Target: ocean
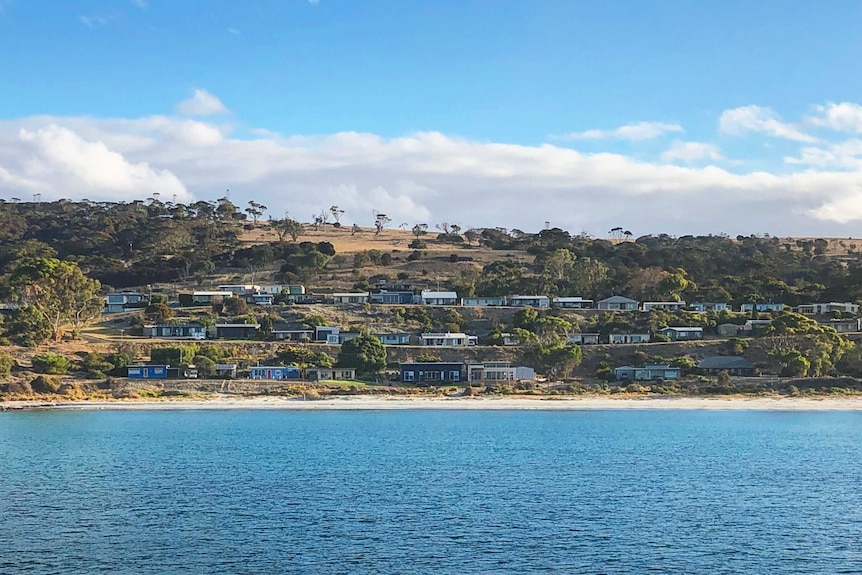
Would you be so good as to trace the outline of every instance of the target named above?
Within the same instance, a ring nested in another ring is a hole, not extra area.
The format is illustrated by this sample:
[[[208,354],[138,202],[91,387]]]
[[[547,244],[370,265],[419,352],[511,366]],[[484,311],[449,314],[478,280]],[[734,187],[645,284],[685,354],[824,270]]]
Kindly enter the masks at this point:
[[[528,574],[537,573],[810,574],[862,573],[862,412],[701,411],[277,411],[45,411],[0,413],[0,574],[96,573],[179,574],[299,573],[304,574]]]

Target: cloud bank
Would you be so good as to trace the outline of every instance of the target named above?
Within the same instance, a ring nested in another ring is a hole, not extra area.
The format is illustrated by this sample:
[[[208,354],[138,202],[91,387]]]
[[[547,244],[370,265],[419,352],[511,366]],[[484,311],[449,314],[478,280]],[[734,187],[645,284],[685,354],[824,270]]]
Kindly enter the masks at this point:
[[[844,236],[853,234],[862,218],[862,145],[856,140],[828,144],[802,139],[775,116],[760,109],[721,115],[725,125],[749,126],[741,133],[757,132],[804,142],[797,155],[777,159],[780,170],[735,172],[714,143],[676,141],[653,158],[615,153],[589,153],[553,144],[531,146],[469,140],[435,132],[421,132],[388,139],[371,133],[346,132],[315,136],[278,134],[262,129],[243,129],[211,119],[228,110],[217,98],[201,89],[176,108],[180,114],[137,118],[35,117],[0,122],[0,197],[28,199],[38,192],[43,201],[62,198],[119,201],[148,198],[157,191],[161,198],[185,202],[217,199],[230,189],[232,201],[243,206],[249,199],[265,204],[274,218],[289,214],[304,221],[334,204],[347,211],[343,221],[371,225],[374,209],[387,213],[396,224],[449,222],[467,226],[501,226],[536,232],[547,221],[566,230],[604,236],[611,227],[622,226],[636,234],[757,233]]]

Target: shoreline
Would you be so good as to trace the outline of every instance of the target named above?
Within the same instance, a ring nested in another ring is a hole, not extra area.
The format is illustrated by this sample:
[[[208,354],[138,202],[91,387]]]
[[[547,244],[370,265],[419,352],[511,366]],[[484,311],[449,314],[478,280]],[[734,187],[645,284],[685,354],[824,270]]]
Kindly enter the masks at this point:
[[[714,398],[698,397],[666,397],[614,398],[591,396],[572,398],[523,397],[498,397],[486,398],[466,397],[444,398],[389,396],[342,396],[331,398],[309,400],[274,396],[249,398],[236,396],[220,395],[207,399],[192,399],[85,401],[20,401],[0,402],[0,411],[75,410],[107,410],[124,411],[147,410],[252,410],[323,411],[368,410],[530,410],[553,411],[602,410],[654,410],[791,411],[862,411],[862,397],[721,397]]]

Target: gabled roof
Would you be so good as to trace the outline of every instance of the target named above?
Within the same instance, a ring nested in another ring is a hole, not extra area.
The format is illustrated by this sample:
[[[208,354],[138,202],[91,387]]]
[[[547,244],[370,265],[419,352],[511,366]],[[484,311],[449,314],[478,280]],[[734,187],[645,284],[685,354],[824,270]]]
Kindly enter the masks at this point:
[[[658,331],[670,330],[679,332],[682,331],[689,331],[702,332],[704,328],[700,327],[674,327],[668,326]]]
[[[599,303],[638,303],[638,301],[622,296],[615,295],[604,299],[599,301]]]
[[[744,357],[740,356],[715,356],[711,357],[707,357],[700,361],[697,368],[706,369],[753,369],[754,365]]]

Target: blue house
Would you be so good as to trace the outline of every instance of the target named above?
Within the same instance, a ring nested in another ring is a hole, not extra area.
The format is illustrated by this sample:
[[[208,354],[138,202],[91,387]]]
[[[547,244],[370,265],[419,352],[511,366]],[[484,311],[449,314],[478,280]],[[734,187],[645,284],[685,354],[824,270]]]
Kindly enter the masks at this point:
[[[784,310],[784,303],[768,302],[764,303],[756,303],[756,308],[757,312],[779,312]],[[740,307],[740,312],[751,312],[755,306],[751,303],[743,303]]]
[[[127,377],[135,379],[163,379],[167,378],[168,372],[168,365],[129,365],[127,368]]]
[[[250,369],[250,379],[270,379],[274,380],[295,379],[301,379],[301,371],[299,367],[293,366],[252,366]]]
[[[409,383],[414,383],[417,385],[436,385],[450,383],[455,383],[464,381],[465,375],[465,367],[463,363],[447,362],[413,362],[400,364],[400,378],[402,382]]]

